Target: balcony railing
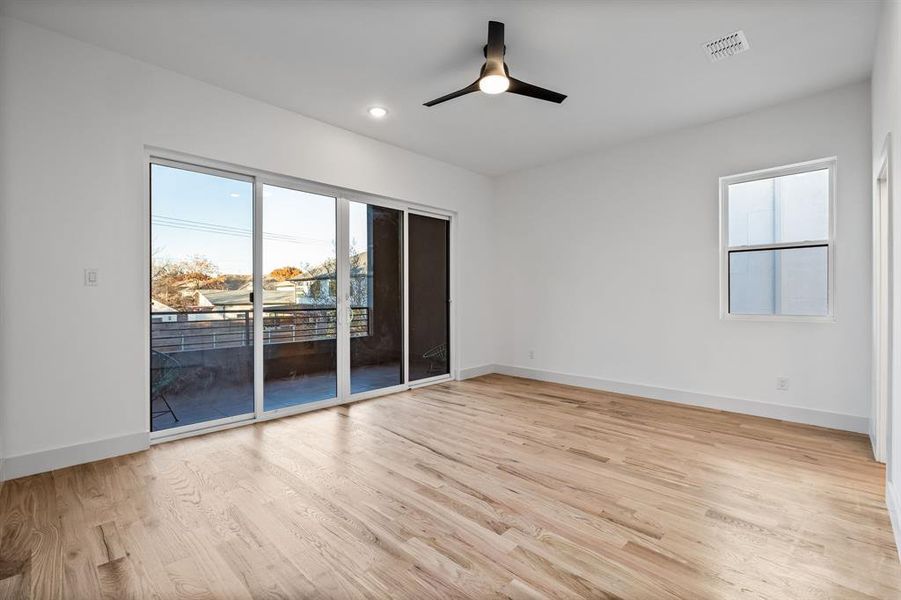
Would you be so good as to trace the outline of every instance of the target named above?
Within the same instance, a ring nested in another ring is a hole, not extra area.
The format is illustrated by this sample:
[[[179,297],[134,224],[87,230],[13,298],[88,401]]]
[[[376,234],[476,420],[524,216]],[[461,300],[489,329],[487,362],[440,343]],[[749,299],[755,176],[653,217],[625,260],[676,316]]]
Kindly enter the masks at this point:
[[[240,347],[253,345],[253,311],[244,309],[201,312],[160,311],[151,313],[151,349],[166,353]],[[337,310],[330,307],[270,307],[263,310],[263,344],[274,344],[306,342],[335,339],[337,334]],[[369,307],[353,307],[350,328],[351,338],[369,335]]]

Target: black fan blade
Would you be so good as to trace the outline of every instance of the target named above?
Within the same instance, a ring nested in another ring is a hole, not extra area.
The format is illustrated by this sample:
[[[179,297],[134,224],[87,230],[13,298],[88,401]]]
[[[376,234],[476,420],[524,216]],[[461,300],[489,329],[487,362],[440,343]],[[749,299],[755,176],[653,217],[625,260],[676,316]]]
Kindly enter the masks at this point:
[[[509,77],[510,84],[508,90],[508,92],[551,102],[557,103],[561,103],[565,100],[567,96],[563,94],[549,90]]]
[[[488,37],[488,41],[485,54],[488,62],[503,65],[505,52],[504,37],[504,24],[496,21],[489,21]]]
[[[478,81],[477,81],[464,88],[425,103],[424,106],[429,107],[442,103],[473,92],[479,91]]]

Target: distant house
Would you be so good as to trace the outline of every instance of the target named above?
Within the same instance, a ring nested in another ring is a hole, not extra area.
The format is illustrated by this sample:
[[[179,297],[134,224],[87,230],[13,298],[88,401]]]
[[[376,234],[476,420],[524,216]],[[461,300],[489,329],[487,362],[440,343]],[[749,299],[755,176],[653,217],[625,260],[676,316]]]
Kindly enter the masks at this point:
[[[296,292],[298,288],[298,284],[293,281],[289,280],[287,281],[279,281],[273,284],[276,291],[292,292]]]
[[[337,279],[334,260],[327,260],[321,264],[308,270],[296,277],[275,284],[275,290],[293,290],[297,299],[297,304],[308,304],[319,305],[335,301]],[[367,305],[369,272],[368,271],[368,253],[364,251],[351,257],[351,281],[354,305]]]
[[[153,320],[157,322],[176,322],[179,315],[175,314],[176,310],[154,299],[151,299],[151,312],[153,315]],[[165,314],[167,313],[172,313],[174,314]],[[162,314],[156,314],[158,313],[164,313]]]
[[[202,289],[197,291],[197,306],[212,308],[211,312],[191,314],[192,320],[198,320],[202,316],[209,318],[243,318],[244,315],[236,311],[252,311],[253,307],[250,290],[206,290]],[[298,304],[295,292],[291,290],[263,290],[263,306],[278,306]],[[216,314],[224,311],[234,311],[227,314]]]

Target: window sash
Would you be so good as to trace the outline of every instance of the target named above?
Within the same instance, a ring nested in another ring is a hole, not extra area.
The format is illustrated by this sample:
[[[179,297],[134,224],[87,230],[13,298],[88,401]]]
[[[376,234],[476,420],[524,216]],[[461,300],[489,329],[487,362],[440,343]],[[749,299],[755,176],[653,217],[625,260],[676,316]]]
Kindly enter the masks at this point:
[[[830,322],[835,320],[835,280],[834,259],[835,229],[836,157],[828,157],[784,166],[771,168],[735,175],[720,177],[719,203],[720,213],[720,315],[723,319],[749,320]],[[737,245],[733,246],[729,244],[729,187],[736,184],[777,178],[789,175],[819,171],[828,170],[827,227],[828,238],[820,239],[750,245]],[[731,312],[730,265],[730,257],[734,253],[768,250],[785,250],[810,248],[827,247],[827,315],[744,314]]]
[[[751,245],[726,247],[726,251],[730,254],[735,253],[774,250],[782,250],[799,249],[821,247],[828,247],[832,244],[830,240],[825,239],[821,240],[814,240],[797,242]]]

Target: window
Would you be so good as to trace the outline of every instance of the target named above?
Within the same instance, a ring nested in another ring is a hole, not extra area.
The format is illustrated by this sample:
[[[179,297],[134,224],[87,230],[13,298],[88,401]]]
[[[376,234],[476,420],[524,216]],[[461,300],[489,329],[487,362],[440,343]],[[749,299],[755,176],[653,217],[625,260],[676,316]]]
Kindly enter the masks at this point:
[[[828,320],[833,316],[833,232],[835,159],[831,158],[727,177],[720,178],[721,218],[721,313],[724,318]]]

